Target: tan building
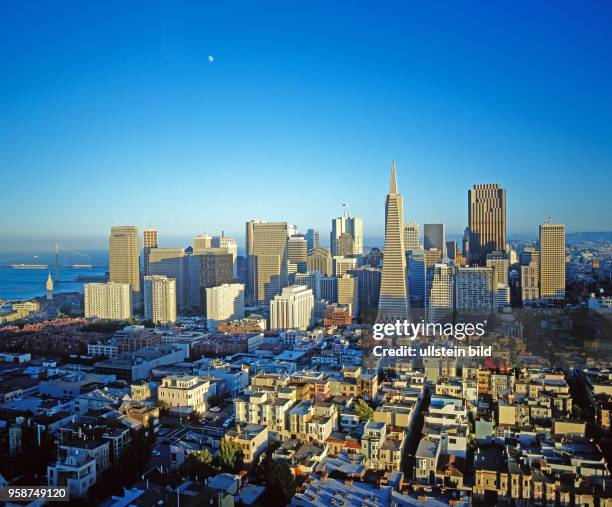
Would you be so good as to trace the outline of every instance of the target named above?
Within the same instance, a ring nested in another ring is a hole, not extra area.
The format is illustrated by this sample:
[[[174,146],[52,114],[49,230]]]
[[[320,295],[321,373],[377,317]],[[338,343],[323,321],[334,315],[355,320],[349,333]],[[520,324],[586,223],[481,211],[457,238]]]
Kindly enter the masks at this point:
[[[143,272],[144,276],[149,275],[149,257],[151,249],[158,247],[158,233],[157,229],[149,228],[145,228],[143,231],[143,258],[144,256]]]
[[[269,222],[251,221],[246,223],[247,283],[247,303],[261,305],[267,303],[278,294],[287,282],[287,222]]]
[[[539,276],[538,261],[533,261],[526,265],[521,265],[521,295],[523,304],[539,299]]]
[[[539,232],[540,252],[539,257],[540,299],[565,299],[565,226],[560,224],[552,224],[546,223],[539,226]]]
[[[268,429],[266,426],[250,424],[243,428],[238,424],[235,431],[231,430],[225,434],[225,438],[238,444],[243,452],[243,459],[246,464],[255,462],[259,457],[268,447]]]
[[[468,190],[468,218],[469,240],[469,263],[485,266],[487,254],[496,251],[505,251],[506,247],[506,191],[497,184],[477,184]]]
[[[132,292],[133,300],[133,304],[137,304],[139,300],[141,291],[140,284],[140,244],[138,230],[137,226],[112,226],[109,241],[109,265],[110,271],[109,282],[125,283],[129,284]]]
[[[356,278],[348,274],[344,274],[338,278],[337,284],[338,296],[338,304],[349,307],[352,318],[357,318],[359,314],[358,301],[358,287]]]
[[[162,325],[176,322],[177,309],[176,283],[175,279],[160,275],[144,276],[144,309],[145,319],[152,321],[153,323]]]
[[[309,272],[317,271],[326,276],[331,276],[333,273],[333,262],[331,252],[322,246],[317,245],[314,249],[310,250],[307,257],[307,268]]]
[[[187,375],[181,376],[172,375],[164,378],[158,388],[158,398],[160,402],[164,402],[168,404],[172,410],[188,414],[193,412],[202,413],[206,411],[207,407],[206,402],[211,385],[209,381],[197,376],[191,376]]]
[[[84,284],[84,314],[86,318],[94,318],[114,320],[126,320],[132,317],[132,302],[130,285],[126,283],[121,283],[109,282],[107,283],[92,283]]]

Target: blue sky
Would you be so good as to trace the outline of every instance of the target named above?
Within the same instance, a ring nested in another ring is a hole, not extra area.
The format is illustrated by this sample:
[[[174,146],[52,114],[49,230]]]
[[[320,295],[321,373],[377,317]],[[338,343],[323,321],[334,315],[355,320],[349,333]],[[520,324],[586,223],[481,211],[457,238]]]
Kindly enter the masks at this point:
[[[382,237],[385,196],[391,159],[396,158],[407,221],[446,223],[448,233],[461,233],[467,221],[467,190],[473,183],[498,182],[507,188],[509,235],[537,234],[537,225],[547,216],[575,231],[612,229],[612,32],[612,4],[605,2],[500,3],[496,2],[343,2],[57,2],[3,2],[0,8],[0,213],[0,252],[57,239],[83,248],[104,243],[110,224],[156,225],[166,242],[201,232],[232,234],[243,240],[246,219],[286,220],[304,229],[315,226],[327,238],[332,216],[340,216],[342,201],[364,220],[366,237]]]

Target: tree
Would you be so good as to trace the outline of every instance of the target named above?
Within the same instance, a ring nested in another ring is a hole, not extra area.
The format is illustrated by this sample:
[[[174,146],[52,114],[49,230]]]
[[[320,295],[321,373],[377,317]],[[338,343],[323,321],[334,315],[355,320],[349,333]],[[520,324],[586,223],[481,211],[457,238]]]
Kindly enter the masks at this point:
[[[355,414],[359,417],[360,421],[364,422],[368,421],[372,416],[374,411],[364,400],[360,399],[354,405]]]
[[[223,437],[220,444],[219,460],[219,464],[222,471],[235,473],[241,470],[244,462],[243,460],[244,456],[243,452],[238,444],[234,441]]]
[[[289,465],[283,461],[273,461],[269,455],[257,466],[257,474],[266,486],[266,500],[265,504],[278,505],[286,505],[296,493],[296,483]]]
[[[190,453],[186,460],[181,466],[181,473],[182,473],[190,477],[206,478],[210,476],[214,473],[213,458],[208,450],[205,449],[201,451]]]

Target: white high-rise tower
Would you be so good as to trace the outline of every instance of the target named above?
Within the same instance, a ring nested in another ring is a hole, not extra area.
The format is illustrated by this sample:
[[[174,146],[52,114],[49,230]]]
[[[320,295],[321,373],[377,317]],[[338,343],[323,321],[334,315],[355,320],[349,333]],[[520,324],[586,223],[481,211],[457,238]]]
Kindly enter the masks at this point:
[[[408,294],[406,284],[406,262],[403,229],[403,197],[398,193],[395,161],[393,161],[390,182],[390,188],[385,203],[385,235],[383,265],[378,311],[377,322],[394,322],[398,320],[404,320],[409,318]]]

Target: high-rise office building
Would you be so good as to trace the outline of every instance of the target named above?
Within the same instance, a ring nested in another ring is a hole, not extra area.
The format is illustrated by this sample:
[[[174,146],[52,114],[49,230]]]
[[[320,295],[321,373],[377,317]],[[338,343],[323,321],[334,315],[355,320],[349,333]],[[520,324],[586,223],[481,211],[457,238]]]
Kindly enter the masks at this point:
[[[333,275],[339,278],[350,270],[357,267],[357,259],[350,257],[334,256],[333,259]]]
[[[201,234],[193,238],[193,242],[192,246],[194,254],[199,252],[199,251],[207,249],[213,246],[212,242],[213,238],[207,234]]]
[[[451,241],[446,241],[446,256],[453,261],[457,259],[457,256],[461,254],[460,253],[458,249],[457,241],[455,240],[449,240]]]
[[[318,271],[324,275],[329,276],[333,275],[333,263],[332,256],[329,250],[319,245],[308,252],[307,259],[307,271]]]
[[[246,223],[247,269],[247,300],[249,304],[261,305],[267,303],[287,285],[287,222],[266,222],[252,221]]]
[[[291,329],[302,330],[306,330],[312,326],[314,315],[314,296],[311,289],[305,286],[294,285],[283,289],[281,294],[277,294],[270,302],[270,328],[273,330],[287,330]]]
[[[135,305],[139,304],[140,298],[140,246],[138,230],[137,226],[112,226],[109,241],[109,266],[110,270],[109,281],[120,283],[129,283],[132,293],[132,303]]]
[[[307,250],[309,251],[313,249],[317,246],[319,246],[319,232],[315,230],[310,228],[306,232],[305,236],[304,236],[307,242]]]
[[[304,285],[311,289],[312,289],[315,300],[321,299],[321,280],[323,276],[320,272],[316,271],[309,272],[303,273],[296,273],[294,277],[294,285]]]
[[[521,283],[521,298],[524,305],[539,299],[539,266],[537,260],[529,262],[527,265],[521,263],[520,269]]]
[[[209,331],[217,331],[219,324],[232,320],[244,318],[245,290],[244,284],[232,283],[206,288],[206,310],[207,326]]]
[[[414,250],[408,251],[408,284],[411,308],[425,308],[426,275],[426,255],[424,249],[416,249]]]
[[[554,224],[546,223],[539,226],[539,257],[540,299],[560,300],[565,298],[565,226],[560,224]]]
[[[84,314],[86,318],[95,318],[113,320],[125,320],[131,318],[132,314],[131,289],[130,284],[113,282],[106,283],[88,283],[84,284]]]
[[[458,313],[492,313],[497,307],[497,300],[498,296],[497,289],[498,285],[494,268],[490,267],[458,267],[455,271],[455,278],[454,282],[455,292],[455,307]]]
[[[232,270],[234,279],[237,279],[238,274],[237,269],[237,242],[235,238],[225,237],[223,232],[221,236],[214,236],[211,241],[211,246],[214,248],[220,248],[225,249],[232,255],[233,263],[233,268]]]
[[[445,229],[444,224],[424,224],[424,250],[436,249],[440,251],[443,257],[446,257]]]
[[[404,247],[406,251],[419,250],[420,248],[420,229],[418,224],[414,222],[408,222],[404,227]]]
[[[332,220],[332,229],[330,235],[331,250],[333,255],[342,255],[338,253],[338,241],[343,233],[347,233],[352,239],[352,250],[351,254],[356,255],[363,254],[363,222],[361,218],[354,217],[350,217],[347,212],[341,217],[336,218]]]
[[[233,255],[225,248],[210,248],[198,254],[200,264],[200,274],[199,279],[201,294],[201,299],[200,303],[203,314],[209,308],[206,300],[207,294],[205,289],[218,286],[224,284],[232,284],[233,280]]]
[[[497,184],[477,184],[468,190],[468,216],[469,238],[469,263],[485,266],[487,254],[496,251],[505,251],[506,245],[506,191]]]
[[[526,266],[532,262],[536,262],[539,266],[539,252],[537,248],[533,247],[525,247],[519,256],[519,261],[521,265]]]
[[[338,293],[338,279],[333,276],[323,276],[320,281],[320,298],[330,303],[337,303]]]
[[[304,236],[299,234],[288,238],[287,248],[288,250],[288,261],[296,265],[297,271],[302,273],[307,270],[307,255],[308,253],[307,242]]]
[[[372,320],[375,319],[378,308],[382,273],[380,268],[375,268],[367,266],[363,266],[356,269],[349,270],[348,274],[357,279],[358,306],[360,314],[370,313],[374,314]]]
[[[454,303],[454,291],[453,268],[446,264],[437,263],[432,268],[427,270],[426,295],[426,314],[428,322],[439,323],[449,322],[452,320]]]
[[[144,309],[145,319],[152,321],[156,325],[160,324],[162,325],[176,322],[177,309],[176,284],[175,279],[160,275],[149,275],[144,277]]]
[[[151,228],[144,228],[143,231],[143,255],[144,259],[143,268],[143,276],[149,275],[149,256],[151,249],[158,247],[158,230]]]
[[[506,252],[496,251],[488,254],[487,255],[485,263],[486,267],[492,267],[495,271],[496,279],[499,284],[508,286],[508,277],[510,264]]]
[[[398,192],[395,161],[393,161],[391,173],[389,193],[386,197],[385,206],[385,229],[384,256],[377,322],[392,322],[409,318],[409,309],[406,281],[406,263],[403,232],[403,198]]]
[[[192,301],[192,293],[191,289],[194,285],[199,293],[199,271],[193,274],[189,264],[198,264],[190,258],[188,259],[184,248],[152,248],[149,253],[149,275],[159,275],[174,279],[175,281],[176,303],[179,310],[186,311],[192,308],[197,301]]]
[[[344,232],[337,238],[336,243],[336,256],[349,256],[353,255],[354,251],[354,242],[352,236],[348,232]]]
[[[354,318],[358,317],[359,313],[358,300],[358,281],[352,276],[348,274],[344,274],[339,277],[337,283],[338,291],[337,304],[347,306],[350,308],[351,316]]]

